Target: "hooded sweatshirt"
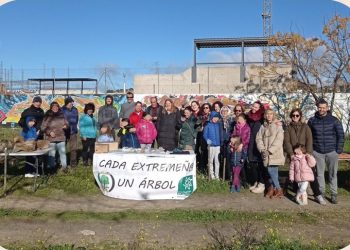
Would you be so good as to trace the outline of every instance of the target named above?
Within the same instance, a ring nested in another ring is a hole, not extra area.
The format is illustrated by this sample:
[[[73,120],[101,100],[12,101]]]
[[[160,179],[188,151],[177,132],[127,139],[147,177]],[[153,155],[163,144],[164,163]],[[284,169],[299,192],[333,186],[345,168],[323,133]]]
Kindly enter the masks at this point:
[[[26,120],[26,128],[23,128],[22,133],[21,131],[21,136],[23,137],[25,141],[32,140],[36,140],[38,136],[37,135],[37,131],[35,127],[35,123],[33,127],[29,127],[28,122],[29,124],[29,121],[33,120],[34,117],[27,117]]]
[[[108,124],[108,126],[112,129],[118,129],[119,127],[119,118],[117,109],[114,107],[113,102],[113,96],[109,95],[108,94],[105,98],[105,105],[99,108],[98,113],[98,127],[101,128],[103,124]],[[108,98],[110,98],[112,101],[110,105],[107,105],[106,100]]]

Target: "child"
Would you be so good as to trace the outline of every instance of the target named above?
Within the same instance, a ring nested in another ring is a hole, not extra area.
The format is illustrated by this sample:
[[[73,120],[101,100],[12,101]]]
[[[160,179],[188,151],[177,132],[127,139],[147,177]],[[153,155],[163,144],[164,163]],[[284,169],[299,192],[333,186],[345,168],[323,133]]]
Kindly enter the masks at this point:
[[[316,162],[315,158],[311,155],[306,153],[305,145],[297,144],[293,148],[294,154],[291,158],[289,173],[289,178],[291,182],[296,181],[298,184],[298,189],[296,197],[296,200],[299,205],[307,205],[307,195],[306,190],[308,186],[309,181],[314,181],[314,176],[313,172],[311,168],[316,166]]]
[[[117,135],[120,137],[121,146],[122,148],[126,147],[135,148],[140,148],[140,145],[137,138],[135,134],[136,129],[131,125],[129,124],[129,120],[128,118],[124,118],[121,120],[120,127],[120,128]]]
[[[105,123],[105,125],[104,123],[100,129],[100,134],[97,140],[97,142],[101,143],[106,142],[114,142],[114,137],[113,139],[112,131],[109,125]]]
[[[38,134],[39,134],[39,130],[38,132],[35,127],[36,121],[34,117],[30,116],[29,115],[26,119],[26,124],[21,132],[21,135],[24,139],[24,141],[35,140],[33,141],[37,140]],[[31,178],[36,176],[35,168],[33,166],[35,162],[35,158],[31,156],[27,156],[26,158],[25,169],[25,177],[27,178]]]
[[[30,116],[26,118],[26,125],[23,129],[21,133],[21,135],[24,139],[24,141],[32,140],[36,140],[38,136],[39,131],[36,130],[35,125],[36,121],[35,118]]]
[[[242,150],[239,150],[240,146],[242,142],[240,137],[236,135],[233,135],[230,139],[229,148],[230,146],[230,161],[232,169],[232,183],[231,190],[230,188],[231,193],[236,192],[240,192],[240,179],[239,179],[241,168],[243,167],[244,161],[244,154]]]
[[[208,153],[209,173],[210,179],[218,179],[219,177],[219,169],[220,165],[219,160],[220,147],[223,143],[223,138],[220,119],[218,113],[214,111],[213,110],[210,114],[209,118],[209,123],[206,124],[204,128],[203,135],[204,140],[207,142],[208,146]],[[214,175],[213,166],[213,162],[215,159],[215,173]]]
[[[152,121],[152,117],[151,115],[147,113],[143,113],[143,119],[138,122],[136,126],[136,134],[138,139],[141,146],[141,149],[145,151],[145,152],[149,152],[151,148],[152,144],[155,139],[157,135],[157,131],[153,122]]]

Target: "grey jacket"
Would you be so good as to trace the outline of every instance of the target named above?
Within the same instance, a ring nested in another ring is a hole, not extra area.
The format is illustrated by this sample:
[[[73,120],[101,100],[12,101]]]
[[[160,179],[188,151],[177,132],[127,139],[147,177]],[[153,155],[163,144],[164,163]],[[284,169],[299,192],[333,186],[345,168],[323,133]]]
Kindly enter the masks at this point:
[[[127,103],[122,104],[121,109],[119,116],[121,119],[124,118],[129,118],[130,114],[135,110],[135,102],[130,102],[132,103],[125,102]]]
[[[102,128],[100,127],[104,124],[108,124],[111,129],[118,129],[119,127],[119,118],[117,110],[113,105],[105,105],[101,107],[100,107],[98,111],[98,128]]]

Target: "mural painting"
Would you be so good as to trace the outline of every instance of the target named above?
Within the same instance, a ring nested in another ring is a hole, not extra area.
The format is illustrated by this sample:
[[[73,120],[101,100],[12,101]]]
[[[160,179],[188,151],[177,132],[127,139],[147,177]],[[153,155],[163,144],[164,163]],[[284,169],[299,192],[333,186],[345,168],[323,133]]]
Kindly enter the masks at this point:
[[[158,100],[162,105],[167,98],[173,99],[176,107],[186,107],[191,101],[196,100],[201,104],[205,102],[213,103],[218,100],[232,108],[238,103],[243,104],[247,111],[254,101],[259,100],[274,110],[278,115],[280,119],[284,121],[288,120],[290,110],[294,107],[300,107],[307,119],[315,114],[315,104],[314,100],[310,94],[301,91],[294,93],[272,93],[250,94],[233,94],[227,95],[223,94],[211,95],[158,95]],[[0,95],[0,121],[2,124],[17,123],[23,110],[30,106],[34,95]],[[342,121],[345,131],[349,133],[350,94],[342,93],[337,93],[333,114]],[[96,110],[104,104],[105,95],[73,95],[71,96],[75,101],[75,105],[81,114],[83,113],[84,105],[90,102],[95,103]],[[41,107],[45,110],[49,109],[49,104],[53,101],[57,101],[60,105],[64,104],[65,95],[42,95],[43,102]],[[126,103],[126,97],[122,93],[117,95],[113,95],[115,107],[120,111],[121,104]],[[155,95],[141,95],[135,94],[135,101],[141,101],[146,106],[150,105],[150,97]],[[330,101],[330,95],[325,98]]]

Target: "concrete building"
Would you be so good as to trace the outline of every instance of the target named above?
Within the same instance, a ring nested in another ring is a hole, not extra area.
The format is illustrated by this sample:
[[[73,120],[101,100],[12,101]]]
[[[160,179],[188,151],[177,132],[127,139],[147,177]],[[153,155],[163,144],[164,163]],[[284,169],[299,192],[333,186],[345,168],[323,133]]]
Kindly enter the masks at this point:
[[[241,72],[240,66],[205,67],[197,67],[197,82],[192,83],[192,69],[189,68],[178,74],[146,74],[134,76],[134,92],[138,94],[210,94],[225,93],[229,94],[236,93],[254,93],[270,91],[283,91],[293,87],[290,75],[291,67],[282,65],[275,67],[266,67],[253,65],[245,66],[245,75],[243,83],[240,76]]]

